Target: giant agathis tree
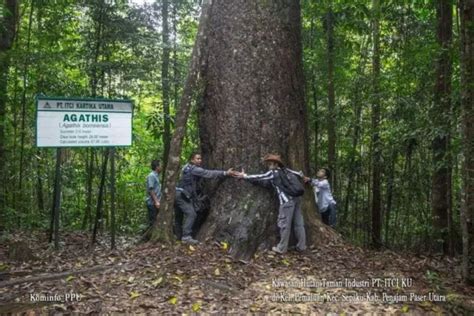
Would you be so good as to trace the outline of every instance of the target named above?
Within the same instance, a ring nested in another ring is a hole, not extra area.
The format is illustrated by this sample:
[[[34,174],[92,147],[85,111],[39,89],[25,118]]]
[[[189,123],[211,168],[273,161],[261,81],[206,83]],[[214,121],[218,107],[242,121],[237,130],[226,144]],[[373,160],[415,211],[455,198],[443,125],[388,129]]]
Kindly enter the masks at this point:
[[[250,173],[265,172],[262,157],[267,153],[279,153],[290,168],[307,172],[309,167],[302,59],[301,26],[299,2],[294,0],[262,1],[253,2],[239,0],[235,1],[206,1],[204,7],[190,69],[177,117],[177,127],[172,140],[166,175],[165,200],[151,239],[168,241],[170,218],[174,184],[178,175],[177,159],[183,135],[182,126],[186,121],[191,94],[189,88],[198,89],[201,93],[198,104],[199,127],[202,153],[206,167],[212,169],[243,168]],[[236,179],[226,179],[219,182],[207,182],[206,191],[211,199],[211,212],[200,232],[200,239],[210,238],[231,243],[230,253],[234,258],[249,259],[259,247],[268,247],[277,240],[276,220],[278,207],[276,198],[271,191]],[[304,205],[304,212],[309,242],[316,237],[320,240],[333,235],[317,220],[311,194],[307,195]],[[166,225],[168,229],[163,231],[160,225]]]
[[[208,54],[204,73],[205,81],[204,95],[198,109],[201,146],[205,163],[209,168],[224,169],[229,167],[244,168],[249,173],[260,173],[265,171],[261,158],[267,153],[279,153],[290,168],[307,172],[309,168],[308,145],[302,57],[301,26],[299,1],[291,0],[265,1],[238,1],[216,1],[211,7],[207,42]],[[201,238],[209,237],[219,240],[230,242],[233,257],[248,259],[260,247],[270,246],[277,236],[276,220],[278,207],[276,197],[270,190],[234,179],[226,179],[219,183],[215,182],[208,185],[207,190],[211,198],[211,213],[201,232]],[[309,195],[305,204],[305,217],[309,240],[319,231],[315,210]]]

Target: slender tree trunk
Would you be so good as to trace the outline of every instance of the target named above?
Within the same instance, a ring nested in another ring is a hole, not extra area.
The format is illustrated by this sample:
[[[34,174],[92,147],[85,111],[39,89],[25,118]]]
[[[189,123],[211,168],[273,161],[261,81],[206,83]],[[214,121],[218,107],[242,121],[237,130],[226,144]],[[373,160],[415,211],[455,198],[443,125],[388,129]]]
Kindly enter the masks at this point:
[[[21,101],[22,109],[21,119],[20,142],[20,148],[19,171],[19,183],[18,190],[19,198],[16,200],[23,201],[23,183],[23,175],[25,167],[24,160],[24,153],[25,149],[24,146],[26,134],[27,106],[27,102],[26,98],[28,77],[29,67],[30,49],[31,37],[31,31],[33,18],[34,6],[34,2],[31,2],[29,15],[27,37],[27,41],[26,54],[24,58],[23,71],[23,89]],[[21,204],[20,207],[21,210],[25,209],[25,205]],[[26,208],[27,210],[30,208]]]
[[[38,149],[36,153],[37,156],[36,161],[37,162],[36,169],[37,175],[36,173],[37,181],[37,186],[36,190],[37,194],[38,208],[41,212],[41,214],[43,214],[45,210],[44,200],[43,193],[43,182],[42,177],[41,158],[41,153],[39,149]]]
[[[172,63],[173,75],[173,104],[176,110],[179,102],[178,89],[180,85],[179,80],[178,58],[177,37],[178,32],[177,31],[177,3],[173,3],[172,8],[172,17],[173,51]]]
[[[390,219],[392,211],[393,195],[394,184],[395,178],[395,172],[397,156],[398,156],[397,151],[393,148],[392,153],[388,178],[387,189],[387,201],[385,217],[385,243],[388,247],[389,243],[390,233],[389,235],[390,227]]]
[[[82,229],[85,230],[87,227],[90,231],[91,226],[92,210],[92,195],[94,172],[93,173],[94,167],[94,149],[89,147],[88,151],[89,155],[87,165],[87,181],[86,188],[87,192],[86,203],[86,208],[82,225]]]
[[[373,71],[372,84],[373,88],[372,93],[372,174],[372,203],[371,207],[372,219],[372,233],[371,244],[375,249],[379,249],[381,246],[381,227],[382,222],[381,213],[381,156],[380,125],[380,67],[380,32],[379,28],[380,10],[380,0],[372,0],[372,9],[373,55],[372,63]]]
[[[59,231],[60,219],[61,197],[61,175],[62,153],[62,149],[57,147],[56,152],[56,161],[55,174],[53,200],[51,214],[51,220],[49,242],[54,241],[54,246],[57,251],[59,248]]]
[[[115,188],[116,181],[115,166],[115,148],[111,148],[110,153],[110,179],[111,177],[110,184],[110,213],[111,217],[110,221],[111,233],[111,249],[115,249],[116,245],[115,246],[116,240],[116,204],[115,197],[116,199]]]
[[[460,8],[461,24],[461,40],[462,44],[461,57],[461,96],[462,118],[462,127],[463,135],[462,139],[464,159],[463,168],[463,191],[461,211],[461,218],[463,238],[463,255],[462,272],[463,278],[467,284],[474,284],[474,0],[460,0],[459,4]]]
[[[311,98],[313,102],[313,109],[312,113],[314,122],[313,130],[314,132],[314,136],[313,151],[314,149],[313,158],[314,156],[313,164],[316,169],[319,164],[319,124],[320,126],[319,116],[317,90],[316,65],[310,64],[310,86]],[[311,31],[309,41],[309,46],[311,51],[313,51],[315,39],[314,32],[315,25],[314,24],[314,19],[311,19]]]
[[[206,87],[203,103],[198,112],[202,152],[205,163],[210,169],[222,169],[230,167],[245,167],[250,174],[265,171],[261,159],[267,152],[280,153],[288,167],[306,172],[309,168],[308,153],[306,111],[304,99],[300,10],[299,2],[290,0],[278,1],[236,1],[215,1],[210,18],[208,67],[205,76]],[[209,182],[206,191],[211,199],[211,212],[199,235],[203,239],[210,238],[229,242],[231,246],[230,253],[234,258],[249,259],[259,246],[270,247],[276,239],[277,201],[273,192],[242,181],[228,179],[220,182]],[[309,242],[315,239],[327,240],[330,233],[320,222],[314,210],[312,194],[308,191],[303,209]]]
[[[6,105],[8,101],[7,93],[9,62],[9,57],[8,52],[11,48],[16,34],[16,27],[18,16],[18,2],[15,0],[3,0],[0,5],[5,5],[4,16],[1,17],[0,32],[0,183],[6,183],[6,164],[7,162],[5,146]],[[6,192],[3,186],[0,190],[0,234],[2,234],[5,228]]]
[[[434,105],[432,111],[432,118],[433,126],[437,132],[432,143],[434,170],[432,177],[432,210],[433,226],[435,234],[435,247],[437,251],[448,252],[449,248],[448,237],[448,213],[450,192],[449,181],[448,177],[450,173],[449,158],[448,160],[449,151],[448,147],[449,137],[451,105],[451,59],[450,55],[452,32],[452,10],[453,8],[451,0],[437,0],[437,5],[436,9],[437,17],[437,39],[440,49],[437,60],[436,83],[434,94]]]
[[[157,242],[170,243],[174,240],[173,229],[175,187],[179,172],[181,148],[182,143],[185,133],[192,102],[202,89],[201,82],[202,69],[205,65],[207,53],[207,32],[210,7],[212,6],[212,0],[205,0],[202,6],[202,10],[196,42],[193,49],[189,71],[186,80],[176,119],[176,124],[174,133],[172,137],[168,159],[168,164],[165,176],[163,195],[161,208],[154,225],[146,234],[152,241]]]
[[[163,51],[161,75],[162,83],[162,91],[163,113],[164,128],[163,139],[164,150],[163,157],[163,174],[165,174],[167,165],[167,161],[169,153],[171,137],[170,112],[170,86],[169,73],[170,51],[169,31],[168,14],[168,9],[169,5],[168,0],[162,0],[162,28]]]
[[[328,138],[328,165],[331,171],[331,178],[332,188],[336,195],[338,187],[337,185],[336,168],[337,163],[336,146],[336,138],[337,110],[336,110],[334,74],[335,47],[334,32],[334,14],[331,6],[326,16],[327,54],[328,70],[328,118],[327,122]]]
[[[109,154],[109,149],[106,149],[103,156],[103,161],[102,165],[101,178],[100,184],[96,211],[96,215],[93,229],[92,244],[96,244],[97,235],[101,222],[103,218],[103,204],[105,193],[104,195],[105,187],[105,183],[107,170],[107,166]]]
[[[361,122],[362,110],[361,93],[360,89],[362,82],[364,72],[368,54],[367,55],[368,43],[364,39],[360,54],[360,60],[357,72],[357,77],[353,93],[354,97],[353,101],[355,119],[353,127],[354,131],[352,135],[352,146],[350,154],[349,171],[348,179],[345,202],[344,203],[344,209],[341,218],[341,227],[346,223],[348,217],[350,201],[352,198],[354,186],[353,180],[358,166],[355,166],[360,164],[360,158],[357,149],[361,132]]]

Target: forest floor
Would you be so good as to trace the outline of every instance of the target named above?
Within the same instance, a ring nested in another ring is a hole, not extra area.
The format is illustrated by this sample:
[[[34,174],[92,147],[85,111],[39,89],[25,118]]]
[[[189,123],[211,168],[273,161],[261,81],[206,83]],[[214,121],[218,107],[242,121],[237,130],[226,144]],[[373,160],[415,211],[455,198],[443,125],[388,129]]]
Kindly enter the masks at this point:
[[[233,261],[226,253],[227,245],[214,242],[192,246],[179,243],[174,247],[138,243],[130,239],[119,239],[117,251],[109,251],[106,239],[100,240],[93,250],[87,247],[91,236],[80,233],[71,233],[61,236],[67,242],[56,252],[48,245],[45,234],[17,233],[3,239],[0,244],[0,314],[10,313],[43,314],[48,312],[73,313],[107,313],[116,312],[185,314],[200,313],[258,313],[351,314],[360,312],[421,314],[432,313],[470,314],[474,305],[474,288],[463,286],[459,277],[459,263],[457,259],[427,257],[389,251],[375,252],[344,244],[329,244],[316,246],[305,253],[291,252],[283,256],[267,251],[259,252],[251,262]],[[11,245],[17,241],[25,243],[31,249],[34,259],[21,263],[8,259]],[[40,276],[36,281],[27,278]]]

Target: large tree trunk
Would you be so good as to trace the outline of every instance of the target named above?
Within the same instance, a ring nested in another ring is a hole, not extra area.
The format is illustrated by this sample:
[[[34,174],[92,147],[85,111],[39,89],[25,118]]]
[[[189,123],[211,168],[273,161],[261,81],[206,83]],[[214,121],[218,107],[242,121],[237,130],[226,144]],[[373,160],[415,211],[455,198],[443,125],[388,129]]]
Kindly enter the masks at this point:
[[[461,55],[462,60],[461,65],[461,93],[462,115],[463,137],[464,162],[463,169],[463,194],[461,211],[463,236],[463,278],[467,283],[474,284],[474,0],[460,0],[462,50]]]
[[[12,46],[15,35],[18,16],[18,4],[16,0],[3,0],[0,5],[5,7],[4,12],[4,16],[0,16],[0,183],[6,183],[5,175],[6,171],[6,167],[5,140],[6,109],[7,99],[7,80],[9,65],[9,59],[8,52]],[[0,234],[5,230],[3,226],[5,222],[4,214],[6,209],[6,186],[0,189]]]
[[[224,169],[230,167],[243,168],[250,173],[258,173],[265,170],[261,158],[267,153],[279,153],[290,168],[308,172],[306,116],[302,60],[300,7],[298,1],[291,0],[269,1],[251,1],[238,0],[215,2],[210,13],[207,70],[205,74],[206,86],[202,104],[198,111],[202,153],[206,166],[215,169]],[[260,246],[268,247],[276,241],[277,233],[276,219],[277,211],[277,201],[273,192],[236,179],[229,179],[210,183],[206,188],[211,198],[211,212],[199,235],[201,239],[208,237],[231,243],[230,253],[234,258],[249,259]],[[303,207],[309,240],[317,236],[320,242],[329,235],[317,218],[310,191]]]
[[[449,177],[451,173],[448,158],[449,152],[448,148],[449,138],[451,103],[450,97],[451,89],[451,60],[450,53],[452,33],[452,0],[437,0],[437,38],[440,50],[437,61],[436,82],[434,94],[434,105],[432,111],[432,122],[437,131],[434,139],[432,143],[434,170],[432,177],[432,204],[433,226],[435,233],[436,250],[448,253],[449,248],[448,237],[448,216],[450,194]]]

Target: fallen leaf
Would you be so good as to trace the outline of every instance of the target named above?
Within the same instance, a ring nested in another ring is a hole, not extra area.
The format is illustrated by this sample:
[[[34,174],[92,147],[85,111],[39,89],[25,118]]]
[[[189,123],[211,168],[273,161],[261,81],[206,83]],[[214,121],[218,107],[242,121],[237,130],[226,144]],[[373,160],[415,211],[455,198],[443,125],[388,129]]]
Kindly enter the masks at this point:
[[[77,278],[71,275],[67,277],[66,280],[68,282],[72,281],[73,280]]]
[[[404,305],[401,310],[403,313],[407,313],[409,310],[409,306],[405,305]]]
[[[223,250],[227,250],[229,246],[230,245],[226,242],[221,242],[222,248]]]
[[[168,300],[170,304],[175,305],[177,304],[177,298],[176,296],[172,296],[172,298],[171,296],[169,300]]]
[[[177,280],[180,284],[181,283],[183,282],[183,279],[178,276],[173,276],[173,279]]]
[[[191,245],[189,245],[189,250],[191,251],[195,251],[196,249]]]
[[[220,272],[219,268],[216,268],[214,272],[214,273],[216,276],[220,276]]]
[[[159,278],[153,281],[152,280],[152,285],[155,287],[159,285],[163,282],[163,277],[159,277]]]
[[[200,302],[197,302],[192,305],[192,310],[193,312],[197,312],[201,309],[201,305]]]
[[[131,291],[129,295],[130,295],[130,299],[134,300],[135,299],[141,295],[142,294],[137,293],[139,292]]]

